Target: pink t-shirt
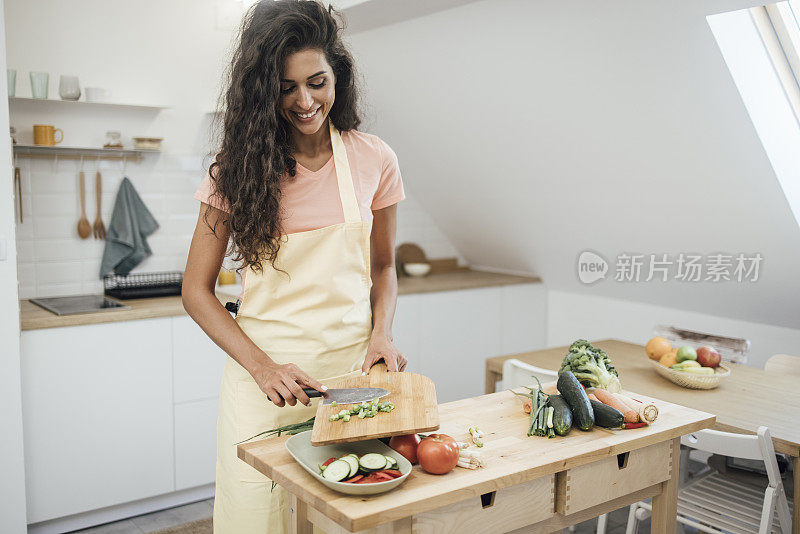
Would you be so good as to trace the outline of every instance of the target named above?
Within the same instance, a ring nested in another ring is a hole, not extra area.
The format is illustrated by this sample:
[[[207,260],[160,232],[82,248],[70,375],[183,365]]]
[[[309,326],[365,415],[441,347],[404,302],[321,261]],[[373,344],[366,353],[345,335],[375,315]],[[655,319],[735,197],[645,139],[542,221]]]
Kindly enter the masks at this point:
[[[341,136],[346,149],[362,220],[371,225],[373,217],[372,212],[395,204],[405,198],[401,175],[396,154],[384,141],[374,135],[352,130],[342,132]],[[283,180],[281,204],[283,231],[288,234],[316,229],[344,222],[344,215],[340,200],[334,162],[332,156],[320,170],[312,171],[297,163],[295,177]],[[228,205],[212,195],[214,185],[211,176],[207,172],[193,198],[224,211],[228,211]]]

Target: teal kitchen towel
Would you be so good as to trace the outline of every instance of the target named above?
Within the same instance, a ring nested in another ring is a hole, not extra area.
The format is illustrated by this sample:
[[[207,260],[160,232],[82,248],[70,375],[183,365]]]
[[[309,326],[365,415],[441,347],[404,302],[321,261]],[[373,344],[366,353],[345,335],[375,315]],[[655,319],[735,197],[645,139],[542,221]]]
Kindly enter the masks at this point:
[[[158,229],[159,225],[141,199],[129,179],[124,177],[116,197],[115,204],[107,233],[105,248],[101,264],[100,277],[113,272],[119,275],[126,275],[143,260],[153,254],[146,239]]]

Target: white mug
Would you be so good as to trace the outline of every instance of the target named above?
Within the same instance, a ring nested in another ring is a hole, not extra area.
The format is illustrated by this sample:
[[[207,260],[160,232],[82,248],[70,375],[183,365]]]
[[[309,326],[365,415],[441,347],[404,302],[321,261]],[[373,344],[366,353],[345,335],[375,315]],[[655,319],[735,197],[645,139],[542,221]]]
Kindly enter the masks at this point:
[[[79,99],[81,94],[78,77],[77,76],[61,75],[60,77],[59,90],[59,94],[62,100],[70,100],[74,101]]]

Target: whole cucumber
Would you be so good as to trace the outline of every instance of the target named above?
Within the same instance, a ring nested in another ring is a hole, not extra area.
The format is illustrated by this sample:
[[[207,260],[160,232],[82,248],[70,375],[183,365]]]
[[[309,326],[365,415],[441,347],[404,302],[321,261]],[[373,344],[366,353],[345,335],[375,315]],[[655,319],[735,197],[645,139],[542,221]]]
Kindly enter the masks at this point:
[[[548,398],[548,404],[554,408],[553,417],[553,428],[556,434],[563,436],[569,432],[572,426],[572,413],[569,406],[561,395],[550,395]]]
[[[605,428],[620,428],[625,424],[624,415],[618,410],[613,407],[594,400],[590,400],[594,415],[596,425]]]
[[[571,409],[574,423],[580,430],[586,431],[591,430],[594,425],[594,413],[588,397],[584,389],[571,371],[562,371],[559,375],[557,383],[557,389]]]

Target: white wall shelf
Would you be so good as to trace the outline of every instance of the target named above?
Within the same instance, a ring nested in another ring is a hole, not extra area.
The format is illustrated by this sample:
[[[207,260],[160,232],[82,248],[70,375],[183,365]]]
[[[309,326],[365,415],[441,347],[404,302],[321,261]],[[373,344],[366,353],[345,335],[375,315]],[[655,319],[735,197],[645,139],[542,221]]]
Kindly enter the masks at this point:
[[[165,109],[169,109],[169,106],[157,105],[131,104],[107,102],[89,102],[79,100],[75,101],[55,99],[37,99],[25,97],[9,97],[9,105],[34,105],[39,107],[54,108],[105,108],[109,109],[113,108],[120,109],[136,110],[157,112]]]
[[[113,149],[82,147],[27,145],[13,145],[13,152],[16,157],[39,158],[64,158],[68,159],[91,158],[96,158],[117,160],[125,158],[127,159],[138,160],[147,154],[158,154],[162,151],[151,149]]]

